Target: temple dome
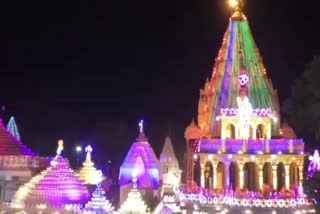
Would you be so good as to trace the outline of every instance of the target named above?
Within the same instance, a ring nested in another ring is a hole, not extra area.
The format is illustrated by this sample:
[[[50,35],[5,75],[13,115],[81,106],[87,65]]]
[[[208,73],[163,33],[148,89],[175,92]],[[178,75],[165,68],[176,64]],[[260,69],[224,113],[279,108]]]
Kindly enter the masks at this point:
[[[193,118],[191,124],[187,127],[184,134],[185,138],[185,139],[189,140],[190,139],[199,139],[201,136],[201,130],[196,124],[194,120]]]
[[[12,205],[16,207],[33,206],[41,204],[45,204],[50,207],[63,208],[67,205],[71,205],[80,206],[86,202],[89,198],[89,193],[87,188],[81,181],[74,173],[72,169],[70,169],[69,164],[61,155],[62,149],[58,150],[57,155],[51,162],[51,166],[34,177],[28,182],[20,187],[14,196],[12,200]]]
[[[289,124],[285,122],[285,123],[282,124],[281,129],[282,133],[282,137],[288,139],[296,139],[297,137],[293,129]]]

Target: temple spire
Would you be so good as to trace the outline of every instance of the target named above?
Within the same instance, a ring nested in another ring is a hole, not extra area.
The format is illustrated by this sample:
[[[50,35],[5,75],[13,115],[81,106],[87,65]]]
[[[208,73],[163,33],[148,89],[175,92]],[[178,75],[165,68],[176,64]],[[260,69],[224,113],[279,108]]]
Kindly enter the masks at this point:
[[[240,20],[243,19],[242,8],[243,10],[243,0],[229,0],[229,5],[233,8],[233,12],[232,19]]]

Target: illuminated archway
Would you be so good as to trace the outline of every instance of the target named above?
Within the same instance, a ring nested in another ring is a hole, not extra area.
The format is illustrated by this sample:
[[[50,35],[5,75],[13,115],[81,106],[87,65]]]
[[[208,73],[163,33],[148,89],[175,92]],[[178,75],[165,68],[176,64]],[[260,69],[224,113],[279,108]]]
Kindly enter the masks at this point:
[[[258,168],[257,164],[254,162],[246,162],[244,166],[244,184],[245,188],[246,188],[251,191],[254,191],[259,189],[259,184]]]
[[[205,165],[204,175],[205,179],[205,188],[207,188],[208,189],[213,187],[213,167],[211,162],[209,161],[207,161]]]
[[[291,163],[290,166],[289,171],[290,175],[289,173],[290,177],[289,175],[290,179],[290,187],[293,186],[298,186],[299,184],[298,168],[297,164],[295,163]]]
[[[265,139],[266,137],[266,133],[265,128],[263,124],[259,124],[256,129],[256,139]]]
[[[285,188],[285,168],[283,163],[281,162],[280,162],[277,167],[277,190],[280,191],[284,186]]]
[[[230,169],[229,167],[230,173],[230,184],[232,189],[235,190],[236,190],[239,185],[239,167],[237,163],[236,162],[232,162],[230,165]]]
[[[228,139],[235,139],[235,126],[232,124],[228,124],[225,129],[225,138]]]
[[[225,163],[219,162],[217,166],[217,189],[223,189],[225,188],[226,174],[226,168],[224,164]]]
[[[272,164],[270,162],[266,162],[263,166],[263,184],[268,185],[270,187],[272,187],[273,182],[272,171]]]

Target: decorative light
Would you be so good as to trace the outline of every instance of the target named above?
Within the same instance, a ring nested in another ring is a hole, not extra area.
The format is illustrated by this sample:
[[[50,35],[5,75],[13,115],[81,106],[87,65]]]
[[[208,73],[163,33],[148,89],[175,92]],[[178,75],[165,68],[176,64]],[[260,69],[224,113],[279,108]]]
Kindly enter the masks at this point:
[[[238,3],[238,0],[229,0],[229,5],[234,8],[238,5],[239,1]]]
[[[250,157],[251,161],[255,161],[256,157],[255,159],[255,156],[252,156]]]
[[[194,159],[197,159],[198,157],[197,153],[196,155],[195,153],[193,156]]]
[[[76,152],[81,152],[82,151],[82,147],[81,146],[77,146],[76,148]]]
[[[232,159],[233,155],[232,154],[228,154],[228,159]]]
[[[277,155],[274,154],[270,157],[274,160],[277,158]]]
[[[209,160],[212,160],[213,159],[213,155],[211,154],[209,154],[208,157]]]
[[[315,154],[311,157],[309,157],[309,161],[310,159],[311,161],[308,168],[308,176],[312,176],[314,172],[319,172],[320,170],[320,159],[318,150],[315,150],[314,153]]]
[[[246,74],[240,74],[238,80],[239,78],[239,82],[242,87],[246,85],[248,83],[249,79],[248,75]]]
[[[61,138],[58,142],[57,155],[61,155],[62,152],[64,148],[64,146],[63,148],[64,142]]]
[[[144,131],[144,121],[142,120],[141,119],[138,125],[140,128],[140,133],[143,133]]]

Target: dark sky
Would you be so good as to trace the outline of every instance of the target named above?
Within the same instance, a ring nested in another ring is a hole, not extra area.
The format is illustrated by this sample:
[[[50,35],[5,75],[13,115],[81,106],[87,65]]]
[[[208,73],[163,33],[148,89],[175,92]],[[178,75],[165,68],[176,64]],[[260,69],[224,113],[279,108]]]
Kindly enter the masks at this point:
[[[74,144],[93,143],[104,158],[117,158],[122,160],[137,132],[136,125],[139,118],[145,118],[147,134],[153,147],[159,153],[166,135],[169,134],[173,136],[175,146],[179,148],[178,153],[183,154],[183,130],[190,122],[192,117],[196,116],[199,88],[203,86],[205,79],[210,76],[212,67],[226,29],[230,12],[226,0],[131,0],[45,1],[9,1],[0,5],[1,26],[0,31],[0,104],[6,106],[6,112],[1,114],[6,123],[10,114],[15,116],[24,142],[40,155],[53,155],[59,138],[65,138],[67,157],[74,158],[72,151]],[[279,92],[281,102],[289,95],[291,85],[314,55],[320,55],[320,37],[318,8],[311,2],[280,0],[246,0],[245,12],[268,73]]]

